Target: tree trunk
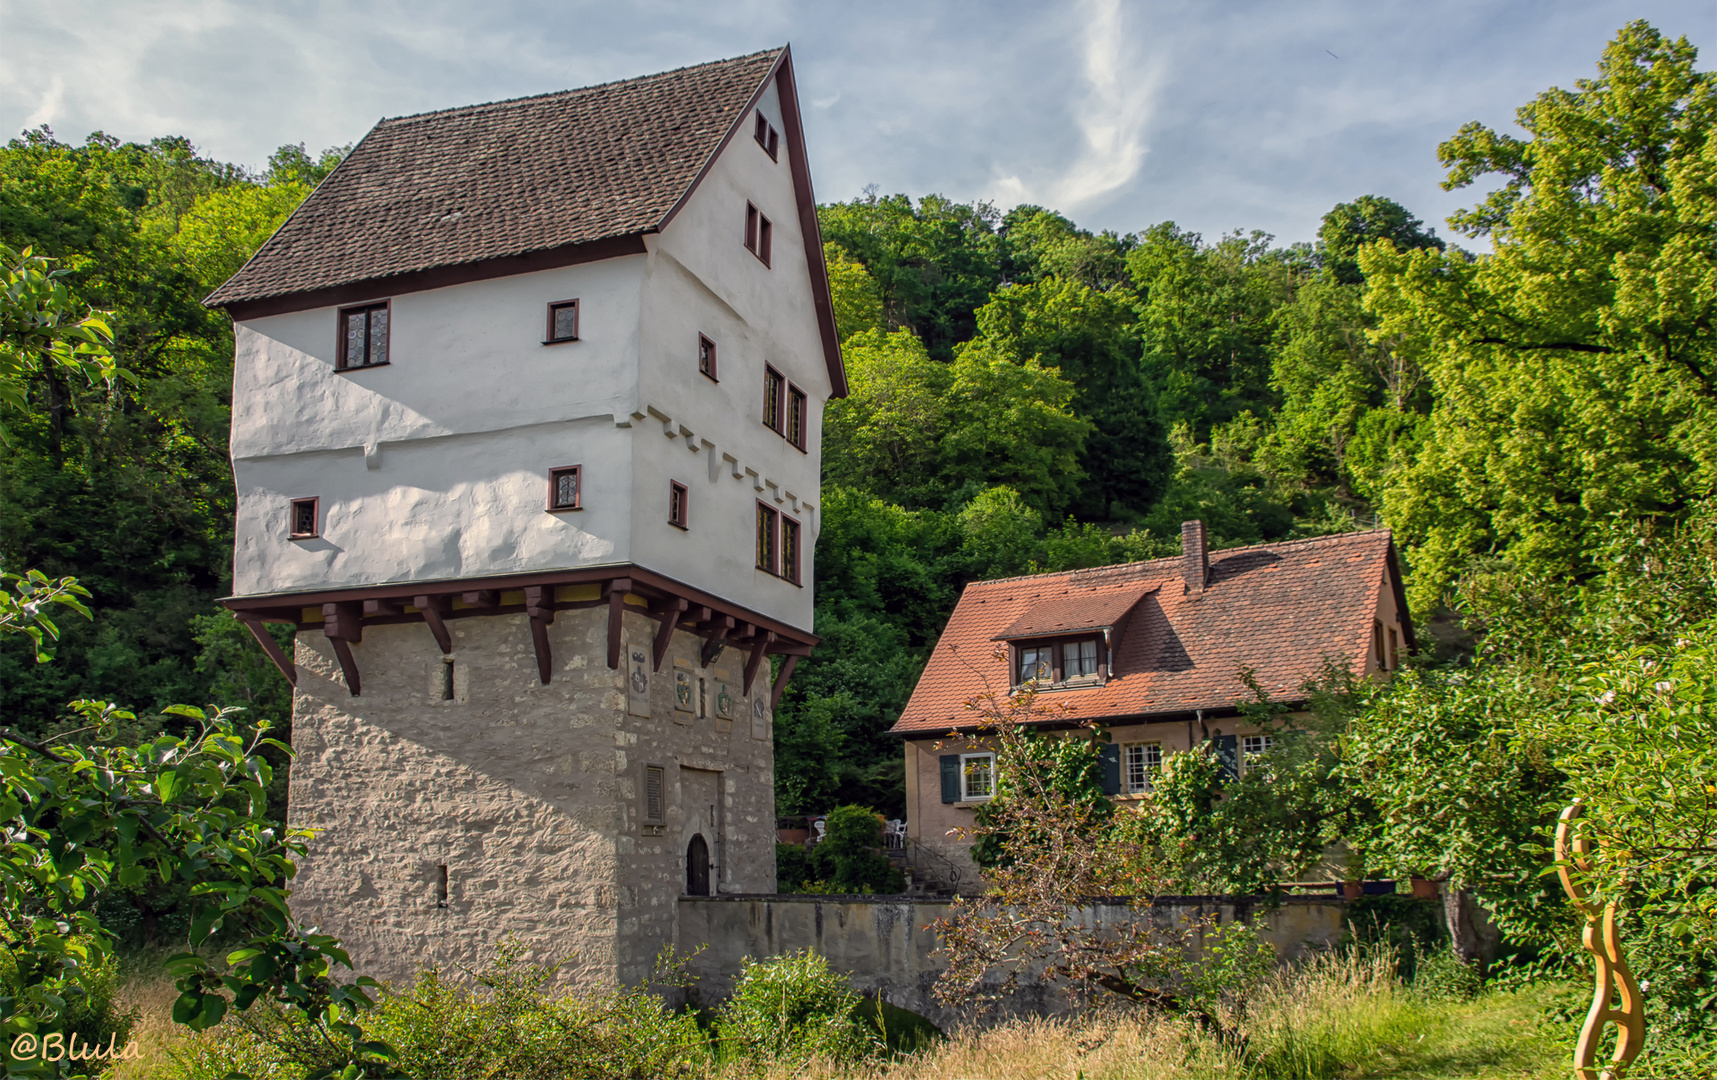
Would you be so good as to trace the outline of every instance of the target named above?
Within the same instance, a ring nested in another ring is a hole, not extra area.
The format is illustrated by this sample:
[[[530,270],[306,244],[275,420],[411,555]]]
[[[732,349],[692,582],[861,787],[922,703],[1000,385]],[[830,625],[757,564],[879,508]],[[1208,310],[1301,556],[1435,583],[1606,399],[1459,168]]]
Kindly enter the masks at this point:
[[[1481,963],[1483,950],[1476,922],[1475,903],[1469,890],[1449,888],[1445,882],[1443,897],[1445,920],[1454,950],[1466,963]]]

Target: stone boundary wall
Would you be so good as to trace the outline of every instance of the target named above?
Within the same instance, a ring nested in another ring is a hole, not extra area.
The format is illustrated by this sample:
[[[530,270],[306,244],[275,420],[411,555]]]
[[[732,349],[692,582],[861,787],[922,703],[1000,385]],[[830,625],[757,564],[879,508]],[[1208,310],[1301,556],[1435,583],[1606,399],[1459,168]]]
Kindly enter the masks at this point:
[[[826,957],[833,968],[849,975],[856,990],[917,1013],[946,1028],[968,1018],[937,1003],[932,990],[943,966],[932,924],[948,915],[953,901],[905,896],[759,894],[679,898],[679,948],[685,953],[703,947],[690,964],[697,1000],[708,1005],[727,996],[744,957],[758,958],[807,949]],[[1209,897],[1160,897],[1152,904],[1152,918],[1167,927],[1215,913],[1223,923],[1261,916],[1268,937],[1283,960],[1292,960],[1334,945],[1343,933],[1344,901],[1333,897],[1289,897],[1274,911],[1265,911],[1255,898]],[[1121,922],[1135,917],[1124,899],[1095,902],[1077,911],[1074,917],[1089,926]],[[1062,995],[1038,986],[1014,995],[1011,1011],[1046,1014],[1065,1008]]]

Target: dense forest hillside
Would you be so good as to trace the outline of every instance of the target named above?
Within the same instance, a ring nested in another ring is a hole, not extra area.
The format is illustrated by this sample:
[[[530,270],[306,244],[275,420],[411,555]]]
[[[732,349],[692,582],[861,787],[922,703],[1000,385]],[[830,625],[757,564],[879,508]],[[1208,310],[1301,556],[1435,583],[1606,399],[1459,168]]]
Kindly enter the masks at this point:
[[[817,656],[800,667],[777,718],[778,807],[787,814],[861,801],[895,815],[902,805],[901,764],[890,727],[963,584],[973,579],[1134,560],[1177,551],[1179,522],[1202,517],[1223,546],[1389,524],[1406,552],[1414,607],[1421,617],[1498,568],[1573,580],[1596,572],[1603,532],[1617,521],[1670,527],[1695,512],[1717,478],[1717,352],[1712,343],[1713,163],[1704,141],[1714,98],[1690,48],[1635,23],[1613,43],[1596,79],[1521,109],[1522,138],[1469,125],[1440,147],[1450,187],[1475,186],[1475,208],[1450,222],[1469,253],[1384,196],[1358,194],[1324,214],[1314,244],[1282,245],[1255,231],[1206,237],[1163,221],[1123,235],[1087,231],[1055,210],[872,194],[819,208],[852,393],[826,413],[824,523],[817,550]],[[95,592],[96,620],[68,625],[58,664],[38,667],[14,640],[0,656],[0,708],[27,727],[52,726],[67,701],[89,694],[154,710],[177,700],[237,702],[284,721],[285,685],[213,600],[227,591],[233,492],[227,453],[231,323],[200,305],[340,159],[286,145],[260,174],[200,157],[184,137],[125,144],[100,134],[70,146],[41,128],[0,149],[0,241],[61,260],[81,300],[113,313],[117,355],[138,381],[97,389],[45,374],[29,387],[30,413],[10,420],[0,473],[0,551],[6,567],[76,575]]]

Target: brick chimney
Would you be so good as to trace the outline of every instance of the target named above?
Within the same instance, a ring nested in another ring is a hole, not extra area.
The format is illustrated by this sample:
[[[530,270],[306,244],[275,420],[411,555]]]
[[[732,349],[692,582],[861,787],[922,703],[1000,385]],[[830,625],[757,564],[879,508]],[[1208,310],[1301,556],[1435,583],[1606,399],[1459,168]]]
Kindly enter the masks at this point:
[[[1185,521],[1182,526],[1183,571],[1186,593],[1191,597],[1202,596],[1208,577],[1208,543],[1206,527],[1202,520]]]

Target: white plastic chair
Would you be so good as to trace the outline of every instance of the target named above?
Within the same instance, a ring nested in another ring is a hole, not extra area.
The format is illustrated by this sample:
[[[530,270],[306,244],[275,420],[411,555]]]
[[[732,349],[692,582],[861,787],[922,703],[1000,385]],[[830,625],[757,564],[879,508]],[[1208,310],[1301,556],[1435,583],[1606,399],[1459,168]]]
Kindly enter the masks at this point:
[[[908,831],[906,821],[899,819],[892,819],[886,822],[884,835],[885,839],[885,847],[898,849],[903,848]]]

